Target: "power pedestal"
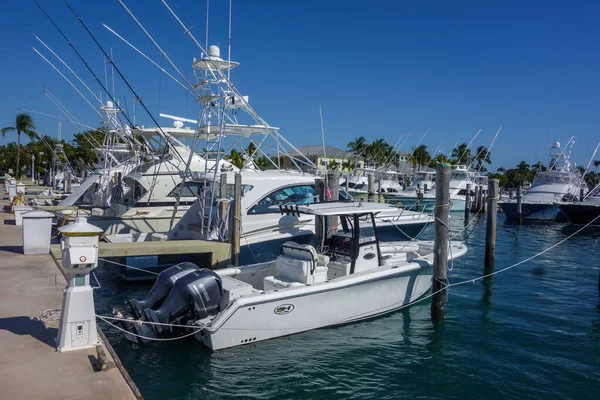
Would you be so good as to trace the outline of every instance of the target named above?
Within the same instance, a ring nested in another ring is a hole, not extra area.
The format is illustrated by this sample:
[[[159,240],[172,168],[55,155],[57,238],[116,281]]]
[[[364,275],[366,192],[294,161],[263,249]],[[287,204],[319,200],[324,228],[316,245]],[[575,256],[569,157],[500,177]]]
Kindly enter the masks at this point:
[[[59,330],[57,340],[57,352],[63,352],[96,347],[99,343],[98,339],[93,294],[93,289],[90,285],[90,273],[97,266],[98,258],[98,236],[102,233],[101,229],[88,223],[86,217],[77,217],[75,222],[58,229],[62,232],[61,244],[62,264],[67,273],[68,286],[65,291],[63,299]]]

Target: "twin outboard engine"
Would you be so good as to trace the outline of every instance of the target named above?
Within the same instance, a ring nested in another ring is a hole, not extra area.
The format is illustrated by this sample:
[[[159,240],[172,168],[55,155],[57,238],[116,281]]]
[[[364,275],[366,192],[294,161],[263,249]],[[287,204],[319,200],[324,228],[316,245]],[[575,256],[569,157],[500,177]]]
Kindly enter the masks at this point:
[[[161,272],[157,280],[147,295],[143,300],[129,300],[132,317],[125,321],[120,322],[122,327],[137,336],[126,334],[127,339],[136,342],[147,343],[153,338],[173,329],[168,324],[182,325],[217,314],[220,310],[220,305],[222,293],[222,284],[220,276],[210,269],[200,268],[190,262],[185,262],[173,266]],[[114,315],[120,318],[126,318],[125,310],[115,310]],[[143,323],[147,321],[154,324]]]
[[[159,307],[169,294],[172,288],[174,287],[177,280],[194,271],[200,270],[200,268],[194,264],[189,262],[184,262],[173,266],[161,272],[156,282],[143,300],[138,300],[132,299],[128,301],[134,316],[137,319],[142,318],[144,309]]]
[[[172,323],[184,319],[203,319],[211,315],[218,313],[222,294],[222,284],[220,276],[213,271],[208,269],[202,269],[191,273],[176,281],[175,286],[161,307],[157,310],[147,309],[144,312],[148,321],[165,324]],[[159,335],[167,328],[163,325],[153,325],[150,326],[156,334]],[[182,318],[188,316],[190,318]]]

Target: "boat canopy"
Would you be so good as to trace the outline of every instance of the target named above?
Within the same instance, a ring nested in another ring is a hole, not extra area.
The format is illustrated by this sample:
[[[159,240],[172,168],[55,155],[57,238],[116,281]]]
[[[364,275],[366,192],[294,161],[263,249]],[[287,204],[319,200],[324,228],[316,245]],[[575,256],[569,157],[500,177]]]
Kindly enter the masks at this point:
[[[353,215],[374,214],[389,211],[393,209],[397,209],[397,207],[378,203],[373,203],[358,201],[360,202],[329,202],[317,203],[304,206],[298,206],[298,211],[302,213],[320,216]]]

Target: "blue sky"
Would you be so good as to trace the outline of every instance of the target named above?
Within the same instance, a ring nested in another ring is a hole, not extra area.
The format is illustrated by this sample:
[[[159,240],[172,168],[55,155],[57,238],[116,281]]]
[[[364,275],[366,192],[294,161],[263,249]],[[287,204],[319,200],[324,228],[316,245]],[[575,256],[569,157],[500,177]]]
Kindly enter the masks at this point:
[[[323,109],[327,144],[342,148],[357,135],[371,140],[382,137],[394,144],[401,134],[413,133],[402,149],[408,151],[429,130],[424,142],[432,152],[438,145],[447,154],[455,143],[468,142],[476,131],[484,129],[473,144],[489,146],[499,126],[504,127],[492,149],[493,168],[514,166],[521,160],[547,160],[548,147],[556,140],[563,142],[575,134],[574,159],[585,165],[600,138],[600,53],[597,48],[600,41],[600,2],[519,1],[490,2],[317,0],[296,1],[256,0],[233,0],[232,59],[242,64],[232,72],[232,78],[257,111],[297,146],[320,144],[319,104]],[[4,3],[0,45],[4,56],[1,68],[0,124],[12,126],[18,107],[56,115],[58,110],[43,93],[44,85],[83,122],[96,127],[101,120],[67,83],[30,48],[44,49],[30,33],[35,33],[51,47],[99,94],[101,88],[32,1]],[[105,22],[164,67],[168,65],[116,0],[97,1],[71,0],[72,5],[106,49],[113,49],[115,62],[156,117],[159,112],[196,118],[199,106],[183,90],[102,27]],[[126,0],[131,9],[180,68],[192,79],[191,60],[200,53],[158,0]],[[102,79],[104,75],[103,57],[61,0],[39,0]],[[170,0],[171,4],[201,42],[205,42],[205,0]],[[226,54],[228,0],[211,0],[210,44],[221,44],[222,54]],[[56,119],[33,115],[40,131],[53,136],[58,132]],[[117,77],[116,90],[121,101],[131,109],[131,94]],[[63,122],[63,136],[69,139],[78,129]],[[138,108],[137,123],[149,125],[151,120]],[[0,143],[14,140],[14,136],[6,136]]]

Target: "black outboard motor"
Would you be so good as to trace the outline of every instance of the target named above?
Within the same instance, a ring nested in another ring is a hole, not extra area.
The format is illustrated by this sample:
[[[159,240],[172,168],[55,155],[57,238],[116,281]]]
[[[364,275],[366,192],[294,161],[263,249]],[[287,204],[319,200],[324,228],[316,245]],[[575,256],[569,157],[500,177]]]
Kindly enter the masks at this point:
[[[165,324],[172,323],[176,323],[187,315],[191,319],[202,319],[219,312],[220,304],[222,293],[222,284],[220,276],[210,269],[202,269],[189,273],[176,281],[175,285],[162,305],[159,309],[155,310],[148,308],[143,311],[148,321]],[[158,336],[165,331],[168,327],[161,325],[156,325],[152,324],[150,329]]]
[[[148,309],[156,308],[160,306],[162,302],[166,299],[177,280],[192,272],[201,270],[200,268],[194,264],[189,262],[182,262],[171,267],[161,272],[157,280],[144,299],[140,301],[133,299],[129,300],[129,304],[131,308],[132,312],[136,319],[141,319],[144,315],[143,310]]]

